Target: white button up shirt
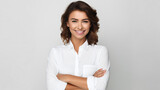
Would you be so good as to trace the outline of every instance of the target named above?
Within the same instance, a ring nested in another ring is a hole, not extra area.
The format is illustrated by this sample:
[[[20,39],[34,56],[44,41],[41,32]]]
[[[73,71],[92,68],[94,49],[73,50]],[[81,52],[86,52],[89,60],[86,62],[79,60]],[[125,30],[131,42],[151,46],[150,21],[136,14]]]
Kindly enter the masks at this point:
[[[110,63],[108,59],[108,51],[104,46],[98,45],[88,45],[87,39],[79,48],[78,55],[77,53],[74,49],[73,45],[71,41],[66,45],[58,46],[54,48],[51,49],[48,59],[47,72],[47,90],[65,90],[67,83],[62,81],[58,80],[56,76],[59,73],[64,74],[68,74],[77,76],[86,77],[87,79],[87,85],[89,89],[90,90],[105,90],[108,81],[109,75],[109,73]],[[103,77],[98,78],[93,76],[94,73],[101,68],[105,69],[107,70]]]

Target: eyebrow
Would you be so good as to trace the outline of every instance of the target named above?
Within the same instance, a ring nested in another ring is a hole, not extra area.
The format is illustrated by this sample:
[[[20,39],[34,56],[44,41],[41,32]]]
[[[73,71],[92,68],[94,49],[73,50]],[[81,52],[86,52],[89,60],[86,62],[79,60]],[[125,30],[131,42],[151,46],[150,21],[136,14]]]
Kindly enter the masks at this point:
[[[79,19],[73,18],[70,19],[73,20],[77,20]],[[84,20],[90,20],[87,18],[85,19],[81,19]]]

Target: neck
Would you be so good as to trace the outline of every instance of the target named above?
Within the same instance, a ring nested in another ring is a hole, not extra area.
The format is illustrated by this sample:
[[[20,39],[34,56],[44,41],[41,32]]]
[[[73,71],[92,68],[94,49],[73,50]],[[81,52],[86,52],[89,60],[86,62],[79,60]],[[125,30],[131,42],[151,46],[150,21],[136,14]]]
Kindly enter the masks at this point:
[[[71,38],[72,43],[76,52],[78,53],[79,48],[86,40],[86,38],[82,39],[77,39]]]

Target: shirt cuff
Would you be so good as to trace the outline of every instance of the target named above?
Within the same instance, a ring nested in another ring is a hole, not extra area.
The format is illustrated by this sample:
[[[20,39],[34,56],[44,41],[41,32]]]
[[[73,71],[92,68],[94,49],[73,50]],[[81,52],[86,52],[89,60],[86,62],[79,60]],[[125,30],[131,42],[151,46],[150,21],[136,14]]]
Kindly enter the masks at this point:
[[[67,85],[67,83],[62,81],[60,81],[61,83],[59,86],[60,90],[65,90],[65,89]]]
[[[87,77],[87,85],[89,90],[95,90],[95,85],[96,81],[94,76],[91,76]]]

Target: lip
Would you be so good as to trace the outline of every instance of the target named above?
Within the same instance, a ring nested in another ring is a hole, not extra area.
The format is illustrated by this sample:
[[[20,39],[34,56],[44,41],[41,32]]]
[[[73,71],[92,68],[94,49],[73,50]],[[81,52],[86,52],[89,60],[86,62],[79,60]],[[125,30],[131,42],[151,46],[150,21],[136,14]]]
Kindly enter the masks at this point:
[[[83,35],[86,30],[73,30],[79,35]]]

